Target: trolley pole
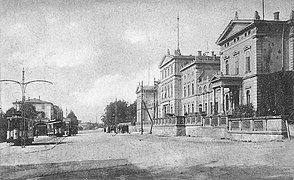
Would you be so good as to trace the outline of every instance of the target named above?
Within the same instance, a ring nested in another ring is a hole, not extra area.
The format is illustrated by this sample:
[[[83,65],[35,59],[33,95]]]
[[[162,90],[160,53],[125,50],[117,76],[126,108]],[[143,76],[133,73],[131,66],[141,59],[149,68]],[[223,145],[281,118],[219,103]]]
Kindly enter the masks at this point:
[[[25,94],[26,88],[28,84],[42,82],[46,83],[53,84],[52,82],[45,80],[34,80],[26,82],[25,81],[25,72],[23,67],[22,74],[22,80],[20,81],[13,80],[7,79],[0,80],[0,82],[10,82],[15,83],[19,85],[20,85],[21,90],[22,94],[21,108],[22,122],[23,123],[22,130],[22,136],[21,143],[23,149],[25,147],[26,135],[27,137],[26,127],[24,107],[25,101]]]

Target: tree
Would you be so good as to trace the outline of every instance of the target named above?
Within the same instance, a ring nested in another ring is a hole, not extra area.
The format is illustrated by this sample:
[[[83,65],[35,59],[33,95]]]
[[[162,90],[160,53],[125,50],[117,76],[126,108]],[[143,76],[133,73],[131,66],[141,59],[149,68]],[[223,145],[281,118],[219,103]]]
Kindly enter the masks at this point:
[[[119,100],[119,101],[112,102],[108,104],[104,110],[104,113],[101,120],[103,121],[105,125],[110,126],[115,126],[119,123],[131,122],[135,120],[133,119],[136,119],[136,102],[133,103],[129,105],[128,104],[127,102],[123,100]]]
[[[134,103],[130,104],[127,108],[127,117],[128,121],[132,123],[134,125],[136,121],[137,109],[137,105],[136,100]]]

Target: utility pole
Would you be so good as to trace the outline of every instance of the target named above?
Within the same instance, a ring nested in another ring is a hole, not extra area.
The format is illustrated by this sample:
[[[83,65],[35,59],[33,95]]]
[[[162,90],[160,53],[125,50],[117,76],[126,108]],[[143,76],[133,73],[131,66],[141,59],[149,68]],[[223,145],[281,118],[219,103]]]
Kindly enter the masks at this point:
[[[22,130],[22,148],[26,147],[25,146],[25,144],[27,133],[25,130],[25,114],[24,110],[25,98],[25,93],[27,85],[33,83],[42,82],[46,83],[53,84],[52,82],[45,80],[34,80],[25,82],[25,72],[23,67],[22,74],[22,81],[19,81],[7,79],[0,80],[0,82],[10,82],[14,83],[19,84],[21,89],[22,95],[22,100],[21,104],[22,104],[21,112],[23,125]]]
[[[141,87],[141,135],[143,135],[143,82],[142,80]]]
[[[117,125],[118,127],[117,118],[117,99],[116,97],[115,104],[115,133],[117,133]]]

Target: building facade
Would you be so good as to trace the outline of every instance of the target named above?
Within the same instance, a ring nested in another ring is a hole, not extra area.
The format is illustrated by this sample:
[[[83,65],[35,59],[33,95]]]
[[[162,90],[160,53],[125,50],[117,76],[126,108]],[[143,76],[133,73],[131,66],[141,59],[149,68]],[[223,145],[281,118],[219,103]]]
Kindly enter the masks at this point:
[[[181,91],[182,89],[182,95],[181,99],[182,109],[181,115],[191,114],[196,113],[204,113],[208,114],[212,113],[212,109],[213,109],[212,105],[211,84],[209,83],[212,76],[218,72],[220,67],[220,57],[215,55],[213,50],[209,56],[209,53],[202,53],[202,51],[198,51],[198,54],[193,61],[185,66],[180,70],[181,74],[182,84]]]
[[[222,113],[229,114],[238,104],[252,104],[255,110],[259,107],[260,101],[259,79],[264,75],[283,70],[293,70],[294,55],[294,13],[292,10],[290,19],[286,21],[281,21],[279,18],[279,12],[275,12],[272,20],[262,20],[256,11],[253,19],[238,19],[237,17],[229,23],[221,35],[216,42],[221,47],[221,60],[220,58],[221,65],[220,69],[222,73],[219,75],[215,75],[211,81],[213,90],[218,93],[219,99],[213,102],[218,102],[219,112]]]
[[[152,86],[143,86],[143,88],[139,85],[136,90],[137,98],[136,102],[137,104],[137,122],[146,121],[151,121],[154,117],[157,118],[159,117],[158,104],[158,85]],[[142,96],[143,94],[143,98]]]
[[[46,121],[57,120],[62,120],[63,118],[63,112],[61,108],[57,106],[50,102],[44,101],[40,99],[34,98],[30,99],[30,98],[26,100],[25,103],[28,103],[34,106],[36,110],[36,111],[40,112],[44,112],[44,119],[48,120]],[[16,109],[19,110],[22,103],[21,101],[18,101],[13,103]]]
[[[196,56],[188,55],[190,56],[181,55],[179,48],[178,50],[176,50],[174,55],[170,55],[169,51],[166,56],[165,54],[159,66],[160,72],[160,82],[158,90],[160,91],[160,95],[159,100],[160,98],[159,117],[163,117],[168,114],[173,114],[171,115],[179,116],[183,114],[182,111],[181,98],[182,100],[182,81],[181,74],[180,70],[185,66],[190,63],[194,61],[195,57]]]

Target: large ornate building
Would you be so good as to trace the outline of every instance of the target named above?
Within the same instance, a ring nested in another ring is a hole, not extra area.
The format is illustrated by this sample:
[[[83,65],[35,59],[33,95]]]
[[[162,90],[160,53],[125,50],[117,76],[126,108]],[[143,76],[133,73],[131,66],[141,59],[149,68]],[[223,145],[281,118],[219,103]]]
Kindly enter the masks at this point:
[[[293,64],[294,62],[294,11],[292,11],[289,20],[283,21],[279,19],[279,12],[275,12],[272,20],[262,20],[256,11],[253,19],[240,19],[236,16],[233,21],[232,19],[216,42],[221,48],[220,55],[221,53],[221,74],[213,77],[211,81],[213,90],[218,93],[219,101],[215,99],[214,103],[218,102],[218,113],[229,113],[236,106],[240,104],[248,104],[252,103],[253,107],[257,109],[260,103],[260,88],[259,90],[260,79],[263,75],[283,70],[294,70]]]
[[[279,12],[275,12],[272,20],[262,20],[256,11],[252,19],[239,19],[237,13],[235,19],[231,20],[216,42],[220,47],[220,57],[215,55],[213,51],[211,55],[199,51],[197,56],[182,56],[179,47],[173,56],[168,52],[161,61],[159,66],[160,72],[160,78],[159,85],[153,93],[157,93],[156,100],[158,103],[158,117],[163,117],[167,114],[171,114],[177,116],[182,116],[188,114],[200,113],[211,114],[231,114],[234,108],[240,105],[252,104],[256,111],[261,101],[260,80],[262,76],[275,72],[283,70],[294,71],[294,11],[292,11],[289,20],[279,20]],[[140,121],[141,117],[136,117]]]

